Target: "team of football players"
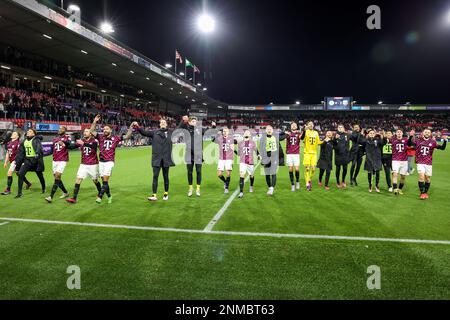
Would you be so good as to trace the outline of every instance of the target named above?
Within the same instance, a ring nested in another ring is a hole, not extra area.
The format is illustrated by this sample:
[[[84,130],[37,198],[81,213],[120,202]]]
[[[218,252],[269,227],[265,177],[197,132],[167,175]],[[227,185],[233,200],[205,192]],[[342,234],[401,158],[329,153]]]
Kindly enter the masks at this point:
[[[440,146],[429,129],[424,130],[418,139],[412,130],[407,138],[401,129],[396,130],[395,135],[390,131],[377,132],[374,128],[362,131],[359,125],[355,125],[352,131],[347,132],[344,125],[338,125],[336,133],[326,132],[324,139],[320,139],[319,132],[315,130],[313,122],[308,122],[302,131],[295,122],[291,124],[290,130],[276,134],[272,126],[267,126],[266,131],[259,137],[259,150],[257,141],[249,130],[245,131],[241,139],[235,139],[227,127],[219,131],[213,122],[212,140],[219,145],[219,154],[217,174],[224,185],[224,194],[229,193],[235,153],[239,158],[239,198],[244,198],[244,185],[247,174],[250,180],[250,193],[254,192],[255,170],[258,165],[255,158],[261,161],[268,188],[267,195],[272,196],[276,188],[278,167],[288,165],[292,193],[300,189],[300,154],[301,140],[304,144],[303,160],[306,189],[311,192],[316,168],[320,168],[319,185],[329,191],[329,184],[333,163],[333,152],[335,161],[337,189],[347,189],[346,179],[349,165],[351,162],[350,181],[351,186],[357,186],[357,178],[365,154],[366,158],[364,169],[368,172],[369,193],[375,191],[380,194],[380,172],[384,168],[388,190],[396,195],[402,195],[406,177],[410,174],[408,151],[415,148],[417,169],[419,176],[420,199],[429,199],[428,194],[431,184],[433,156],[434,150],[446,150],[447,136],[441,137],[444,143]],[[173,130],[168,130],[166,120],[160,120],[160,129],[153,131],[146,131],[139,127],[137,122],[132,123],[125,136],[113,136],[111,126],[105,125],[101,135],[96,130],[101,117],[97,115],[90,129],[84,130],[83,138],[72,142],[65,126],[61,128],[52,142],[54,184],[49,197],[45,199],[48,203],[52,203],[57,190],[61,189],[63,193],[61,199],[68,198],[67,203],[76,203],[82,181],[90,177],[97,188],[97,203],[101,204],[104,195],[108,196],[108,203],[113,203],[109,183],[115,163],[115,152],[121,141],[130,139],[135,128],[140,134],[152,138],[153,195],[148,200],[157,202],[157,190],[159,174],[162,168],[165,185],[164,200],[169,200],[169,168],[174,165],[172,158]],[[1,195],[10,195],[14,171],[19,175],[19,192],[16,198],[22,197],[22,184],[26,184],[27,189],[32,186],[25,176],[28,171],[36,172],[42,184],[42,192],[45,193],[45,182],[43,178],[43,154],[41,142],[35,131],[31,129],[27,133],[25,141],[21,143],[18,132],[13,133],[7,147],[7,153],[4,164],[5,168],[10,164],[7,181],[7,188]],[[193,196],[193,168],[197,173],[197,197],[201,196],[200,189],[202,178],[203,148],[203,138],[207,129],[200,127],[196,118],[185,116],[178,128],[187,132],[184,142],[188,145],[186,158],[189,188],[188,197]],[[62,181],[62,176],[69,160],[69,150],[78,148],[81,152],[81,162],[77,175],[73,196],[69,199],[69,194]],[[286,140],[286,162],[280,142]],[[321,146],[319,155],[317,148]]]

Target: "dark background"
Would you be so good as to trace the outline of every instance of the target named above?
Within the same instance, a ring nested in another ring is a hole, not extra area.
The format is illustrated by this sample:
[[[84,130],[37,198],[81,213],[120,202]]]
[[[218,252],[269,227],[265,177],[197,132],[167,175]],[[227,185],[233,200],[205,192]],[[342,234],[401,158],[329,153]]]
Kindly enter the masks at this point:
[[[174,62],[174,52],[176,48],[203,71],[211,71],[212,76],[205,80],[210,96],[229,103],[250,104],[291,104],[298,100],[304,103],[319,103],[326,96],[352,96],[361,103],[375,103],[382,99],[385,103],[450,103],[450,24],[444,25],[444,18],[450,7],[450,0],[323,1],[211,0],[207,2],[208,9],[217,19],[217,32],[207,37],[198,33],[195,27],[195,20],[203,5],[201,0],[74,0],[82,9],[82,19],[97,27],[105,19],[111,21],[116,31],[114,37],[159,63]],[[367,7],[372,4],[380,5],[382,12],[382,30],[371,31],[366,28]],[[209,58],[211,62],[211,70],[207,70]]]

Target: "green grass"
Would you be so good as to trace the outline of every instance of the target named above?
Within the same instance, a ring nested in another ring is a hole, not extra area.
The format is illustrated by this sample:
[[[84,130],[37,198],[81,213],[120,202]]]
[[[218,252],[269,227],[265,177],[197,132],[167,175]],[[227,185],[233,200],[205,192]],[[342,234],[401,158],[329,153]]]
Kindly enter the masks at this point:
[[[0,299],[450,299],[450,246],[442,245],[389,243],[357,241],[289,239],[161,232],[13,222],[0,227]],[[362,172],[359,179],[360,187],[327,192],[316,186],[312,193],[303,191],[291,194],[287,169],[281,168],[275,196],[267,199],[264,176],[257,175],[254,194],[247,194],[243,200],[235,199],[215,227],[216,231],[259,232],[443,240],[450,240],[449,201],[447,187],[450,176],[448,166],[450,155],[444,152],[437,152],[430,201],[418,201],[417,176],[408,177],[405,197],[396,198],[386,191],[383,179],[383,194],[369,194],[367,190],[366,173]],[[147,203],[146,199],[151,190],[150,148],[118,150],[117,164],[110,184],[114,198],[114,204],[95,205],[95,188],[89,180],[82,184],[78,205],[72,206],[59,199],[49,206],[40,194],[37,179],[33,173],[28,175],[34,186],[21,200],[14,200],[12,196],[0,198],[0,217],[19,218],[202,230],[230,197],[223,195],[223,186],[217,178],[214,165],[205,165],[201,199],[187,199],[186,169],[182,164],[171,170],[170,202]],[[82,273],[82,290],[72,292],[66,288],[66,268],[71,265],[79,265]],[[382,273],[382,290],[371,291],[366,288],[367,268],[371,265],[380,265]],[[63,178],[66,187],[72,190],[80,155],[75,152]],[[51,189],[51,159],[47,159],[47,189]],[[232,179],[233,189],[238,186],[237,170]],[[0,186],[6,183],[5,172],[2,168]],[[159,196],[163,197],[161,182]],[[16,178],[12,188],[16,192]]]

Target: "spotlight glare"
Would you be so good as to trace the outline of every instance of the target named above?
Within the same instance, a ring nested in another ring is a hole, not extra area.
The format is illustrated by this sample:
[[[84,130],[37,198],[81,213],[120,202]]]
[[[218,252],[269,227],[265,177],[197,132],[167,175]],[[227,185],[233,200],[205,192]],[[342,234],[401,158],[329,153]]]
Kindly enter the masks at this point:
[[[203,14],[198,18],[197,22],[197,26],[200,31],[204,33],[211,33],[215,30],[216,24],[216,20],[215,22],[214,18],[207,14]]]
[[[100,27],[100,29],[103,33],[107,34],[114,33],[115,31],[113,27],[110,23],[106,22],[103,22]]]

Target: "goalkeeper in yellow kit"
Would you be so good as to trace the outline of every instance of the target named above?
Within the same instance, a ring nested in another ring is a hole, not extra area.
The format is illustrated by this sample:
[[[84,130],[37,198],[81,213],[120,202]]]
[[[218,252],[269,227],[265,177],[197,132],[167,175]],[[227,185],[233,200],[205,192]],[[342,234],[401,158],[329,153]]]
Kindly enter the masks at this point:
[[[304,158],[303,163],[305,167],[305,178],[307,185],[307,190],[310,191],[312,190],[312,179],[315,173],[316,168],[318,159],[317,147],[323,143],[320,139],[319,134],[314,128],[314,124],[312,121],[307,123],[305,132],[303,132],[302,139],[304,142]]]

